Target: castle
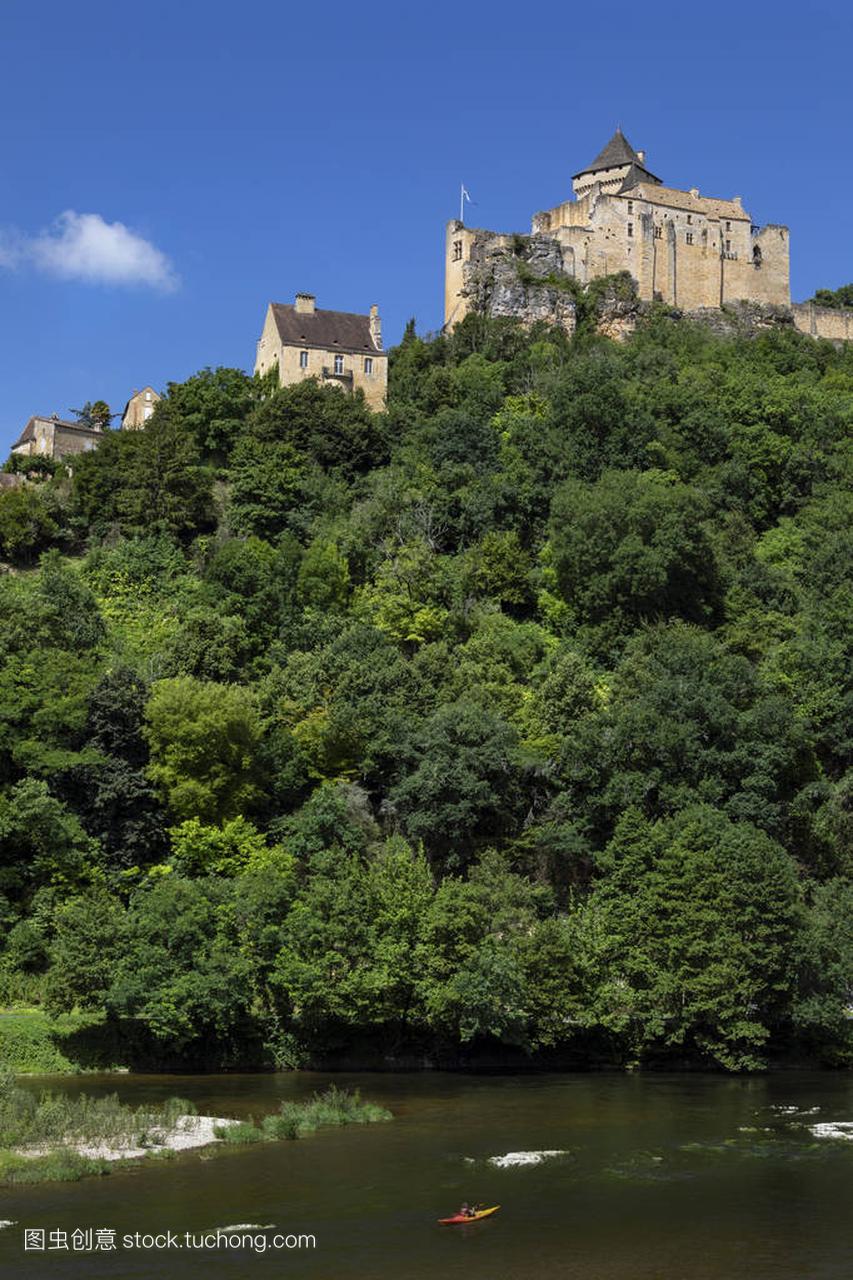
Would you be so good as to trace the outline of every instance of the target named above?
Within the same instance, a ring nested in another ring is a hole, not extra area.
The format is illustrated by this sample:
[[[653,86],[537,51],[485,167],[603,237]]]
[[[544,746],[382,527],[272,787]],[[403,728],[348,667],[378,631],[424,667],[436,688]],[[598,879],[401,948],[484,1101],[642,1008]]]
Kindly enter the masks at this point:
[[[746,302],[782,309],[799,329],[837,340],[853,339],[853,313],[791,302],[789,279],[789,231],[781,224],[755,225],[738,195],[728,199],[704,196],[696,187],[686,191],[666,186],[648,167],[645,151],[635,151],[619,128],[601,152],[572,178],[574,198],[533,216],[529,242],[520,236],[470,228],[455,219],[447,226],[445,278],[445,329],[453,328],[471,309],[486,309],[495,314],[517,314],[523,319],[546,319],[572,327],[574,308],[560,281],[568,277],[584,285],[597,278],[627,271],[633,279],[640,301],[660,301],[685,312],[701,312]],[[538,288],[535,303],[507,288],[507,265],[515,257],[517,278]],[[504,304],[488,305],[503,284]]]

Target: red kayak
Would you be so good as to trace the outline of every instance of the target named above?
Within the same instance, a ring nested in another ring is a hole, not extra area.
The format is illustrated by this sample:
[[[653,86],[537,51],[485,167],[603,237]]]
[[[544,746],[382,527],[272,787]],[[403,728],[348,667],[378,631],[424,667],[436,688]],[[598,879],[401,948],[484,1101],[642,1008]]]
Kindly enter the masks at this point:
[[[471,1214],[460,1214],[437,1220],[441,1225],[459,1225],[473,1222],[487,1217],[495,1213],[500,1208],[500,1204],[489,1208],[478,1210]]]

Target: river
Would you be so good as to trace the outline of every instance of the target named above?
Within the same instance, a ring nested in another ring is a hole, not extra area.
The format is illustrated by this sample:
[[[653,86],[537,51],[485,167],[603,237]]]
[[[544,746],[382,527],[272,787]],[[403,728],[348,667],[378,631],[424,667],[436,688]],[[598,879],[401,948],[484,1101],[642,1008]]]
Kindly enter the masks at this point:
[[[276,1276],[341,1280],[683,1280],[848,1280],[852,1274],[853,1141],[831,1141],[810,1132],[815,1123],[853,1122],[853,1081],[849,1075],[795,1072],[744,1078],[697,1075],[557,1075],[521,1077],[407,1074],[62,1077],[48,1083],[65,1091],[118,1092],[124,1101],[139,1103],[179,1094],[208,1114],[244,1116],[274,1110],[282,1098],[304,1097],[331,1079],[393,1109],[391,1124],[323,1131],[298,1141],[194,1153],[75,1183],[4,1189],[0,1217],[15,1224],[0,1231],[0,1273],[6,1278],[203,1280]],[[274,1235],[314,1235],[317,1247],[188,1249],[183,1237],[243,1223],[269,1247]],[[464,1199],[502,1204],[494,1219],[461,1228],[436,1225]],[[70,1234],[74,1229],[115,1231],[116,1251],[73,1251]],[[24,1252],[23,1228],[68,1232],[68,1248]],[[122,1247],[122,1236],[171,1232],[184,1248]],[[534,1165],[498,1167],[490,1160],[513,1152],[555,1152]]]

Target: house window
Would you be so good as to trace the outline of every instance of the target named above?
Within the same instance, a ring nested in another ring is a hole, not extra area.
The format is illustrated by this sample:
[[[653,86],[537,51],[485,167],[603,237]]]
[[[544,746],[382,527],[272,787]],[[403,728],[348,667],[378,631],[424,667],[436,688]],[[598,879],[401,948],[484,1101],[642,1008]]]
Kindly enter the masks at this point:
[[[152,397],[150,391],[146,391],[145,394],[145,398],[144,396],[146,402],[150,402]]]
[[[342,374],[344,371],[344,359],[342,355],[336,354],[334,357],[334,374]]]
[[[725,249],[726,253],[731,252],[731,240],[726,238],[725,243]]]
[[[143,420],[147,420],[152,417],[153,411],[153,406],[143,406]]]
[[[453,260],[457,261],[462,259],[463,244],[462,240],[457,240],[453,242]]]
[[[686,232],[686,243],[692,245],[693,243],[693,232]]]
[[[730,231],[731,229],[731,223],[730,221],[726,221],[725,227],[726,231]]]
[[[654,238],[658,239],[662,237],[662,226],[655,226],[654,231]]]
[[[309,354],[307,350],[301,350],[299,356],[299,366],[302,370],[308,368]]]
[[[628,214],[633,214],[633,201],[629,200],[627,206]]]
[[[373,372],[373,361],[371,357],[365,357],[364,362],[364,373],[367,375],[371,375]]]
[[[627,235],[630,239],[633,235],[633,223],[629,222],[627,225]]]

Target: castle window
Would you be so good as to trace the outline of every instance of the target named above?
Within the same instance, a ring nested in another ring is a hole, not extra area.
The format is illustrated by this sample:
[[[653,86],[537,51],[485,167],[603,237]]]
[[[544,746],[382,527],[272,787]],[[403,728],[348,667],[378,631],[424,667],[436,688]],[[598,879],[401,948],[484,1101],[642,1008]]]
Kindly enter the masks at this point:
[[[342,355],[336,354],[334,357],[334,374],[342,374],[344,371],[344,359]]]
[[[760,268],[762,264],[762,252],[760,246],[756,245],[753,248],[753,263],[756,268]]]
[[[367,375],[371,375],[373,371],[373,361],[371,357],[365,357],[364,362],[364,373]]]
[[[725,227],[726,231],[730,231],[731,229],[731,223],[730,221],[726,221],[726,223]]]
[[[309,354],[307,350],[301,350],[299,357],[299,366],[302,370],[308,368]]]
[[[692,215],[688,213],[687,216],[687,223],[690,224],[692,223]]]
[[[692,245],[693,243],[693,232],[686,232],[686,243]]]
[[[726,253],[731,252],[731,240],[726,238],[725,245],[725,249]]]
[[[708,238],[708,233],[705,228],[702,232],[702,243],[703,247],[707,246]]]
[[[462,259],[463,253],[463,244],[462,240],[457,240],[453,242],[453,261],[458,261]]]
[[[627,235],[630,239],[633,235],[633,223],[629,222],[627,225]]]
[[[633,213],[633,201],[629,200],[627,206],[628,215]]]
[[[654,231],[654,238],[658,239],[662,237],[662,226],[655,226]]]

